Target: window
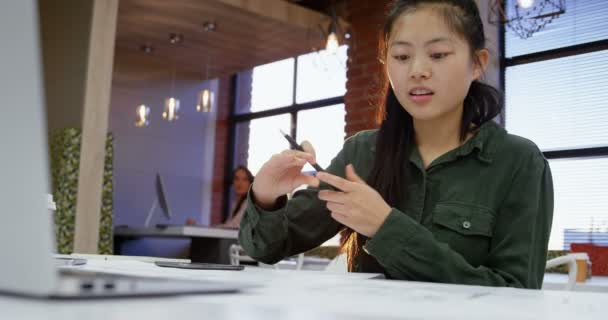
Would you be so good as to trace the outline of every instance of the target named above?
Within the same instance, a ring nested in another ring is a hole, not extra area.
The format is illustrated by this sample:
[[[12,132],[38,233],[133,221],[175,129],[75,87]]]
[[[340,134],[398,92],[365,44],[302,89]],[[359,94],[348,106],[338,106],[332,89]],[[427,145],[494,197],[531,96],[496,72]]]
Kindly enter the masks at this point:
[[[234,166],[245,164],[255,175],[264,162],[274,154],[288,148],[287,142],[280,134],[279,129],[292,135],[298,142],[309,140],[315,147],[319,164],[325,168],[341,149],[344,139],[345,113],[343,99],[345,93],[347,46],[342,46],[334,56],[323,51],[305,54],[300,56],[264,65],[237,74],[237,96],[235,110]],[[307,167],[304,171],[313,171],[312,167]]]
[[[552,235],[550,241],[550,249],[568,249],[571,242],[579,242],[608,243],[608,157],[593,158],[557,159],[550,161],[554,181],[555,195],[555,206]]]
[[[289,132],[291,119],[289,114],[281,114],[281,115],[266,117],[238,123],[236,129],[241,136],[237,138],[239,142],[235,146],[235,152],[238,150],[247,151],[243,153],[235,153],[235,166],[241,164],[245,164],[251,172],[255,175],[266,161],[274,154],[281,152],[289,147],[288,143],[285,138],[281,136],[280,131]]]
[[[238,85],[241,89],[239,92],[239,102],[236,107],[236,113],[239,114],[269,110],[274,108],[292,105],[295,58],[287,59],[259,66],[245,72],[241,72],[238,76]]]
[[[335,55],[323,51],[306,54],[298,57],[297,87],[296,98],[296,103],[304,103],[322,99],[345,95],[346,89],[346,72],[344,72],[347,56],[347,46],[341,46]]]
[[[520,56],[526,54],[571,46],[586,43],[607,39],[608,37],[608,20],[605,15],[608,13],[606,1],[602,0],[566,0],[566,12],[548,24],[541,30],[528,39],[522,39],[509,32],[505,35],[506,55],[508,57]],[[509,5],[508,8],[513,8],[513,3],[517,0],[508,0]]]
[[[328,166],[333,158],[342,147],[345,136],[344,126],[345,112],[344,104],[341,104],[327,107],[309,110],[299,111],[298,116],[297,137],[301,137],[301,140],[308,140],[314,147],[318,164],[324,169]],[[303,170],[309,172],[314,171],[311,165],[307,164]]]
[[[549,249],[554,250],[568,250],[572,242],[590,242],[608,245],[608,212],[607,208],[608,182],[608,84],[608,20],[604,18],[608,13],[608,2],[596,0],[566,0],[566,13],[555,19],[542,30],[530,38],[523,40],[506,28],[504,33],[505,57],[503,64],[505,95],[505,126],[509,132],[529,138],[538,145],[550,161],[554,181],[555,195],[555,208]],[[506,3],[511,7],[516,0],[510,0]]]
[[[315,148],[318,162],[324,168],[328,166],[335,155],[341,150],[345,136],[345,115],[344,100],[346,76],[347,46],[341,46],[335,55],[323,51],[310,53],[296,57],[256,67],[237,74],[234,111],[232,117],[233,125],[232,169],[238,165],[246,165],[255,176],[261,167],[272,155],[288,148],[288,143],[280,134],[279,130],[289,133],[300,143],[304,140],[310,141]],[[308,165],[302,170],[310,172],[315,170]]]
[[[532,139],[544,151],[595,147],[608,146],[608,50],[595,52],[513,66],[506,69],[506,101],[507,107],[505,121],[510,132]]]

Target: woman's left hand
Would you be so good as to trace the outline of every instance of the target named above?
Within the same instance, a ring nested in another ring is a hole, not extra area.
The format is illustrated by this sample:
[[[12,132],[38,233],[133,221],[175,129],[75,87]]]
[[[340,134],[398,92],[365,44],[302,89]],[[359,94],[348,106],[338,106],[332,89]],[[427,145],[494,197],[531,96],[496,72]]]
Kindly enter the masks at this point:
[[[379,193],[364,182],[356,173],[353,166],[350,164],[346,166],[346,179],[324,172],[319,172],[316,176],[319,180],[329,184],[342,191],[321,190],[318,195],[321,200],[327,201],[327,207],[331,212],[332,218],[357,232],[370,238],[374,236],[391,211],[391,207],[387,204]]]

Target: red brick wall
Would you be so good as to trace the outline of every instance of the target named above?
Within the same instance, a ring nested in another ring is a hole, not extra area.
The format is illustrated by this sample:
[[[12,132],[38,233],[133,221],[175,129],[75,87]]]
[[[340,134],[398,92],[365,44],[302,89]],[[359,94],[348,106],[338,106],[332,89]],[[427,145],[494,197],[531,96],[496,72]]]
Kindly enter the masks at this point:
[[[347,137],[361,130],[376,128],[375,115],[379,92],[381,88],[381,73],[383,66],[378,60],[378,43],[381,29],[383,25],[385,9],[388,0],[349,0],[347,19],[350,23],[354,42],[348,50],[349,62],[348,66],[345,101],[346,109],[346,125],[345,130]]]
[[[227,150],[229,131],[229,114],[231,99],[230,95],[232,94],[233,90],[230,76],[226,76],[219,79],[218,90],[218,109],[216,129],[214,159],[214,165],[212,202],[210,218],[211,225],[221,223],[222,221],[222,209],[224,193],[225,173],[226,167],[231,165],[227,163],[228,155]]]

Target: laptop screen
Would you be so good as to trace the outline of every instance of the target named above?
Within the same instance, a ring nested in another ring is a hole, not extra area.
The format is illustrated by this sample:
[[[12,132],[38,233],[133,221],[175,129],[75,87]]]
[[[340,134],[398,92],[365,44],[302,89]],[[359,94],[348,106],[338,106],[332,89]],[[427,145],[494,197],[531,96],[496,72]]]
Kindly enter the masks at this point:
[[[3,220],[0,224],[0,253],[3,257],[0,269],[0,291],[41,292],[50,290],[54,285],[55,270],[51,257],[54,245],[51,215],[47,207],[47,195],[49,191],[49,174],[46,129],[46,121],[43,95],[37,2],[33,0],[9,0],[0,2],[0,36],[11,44],[0,49],[0,95],[2,103],[0,121],[0,209]]]

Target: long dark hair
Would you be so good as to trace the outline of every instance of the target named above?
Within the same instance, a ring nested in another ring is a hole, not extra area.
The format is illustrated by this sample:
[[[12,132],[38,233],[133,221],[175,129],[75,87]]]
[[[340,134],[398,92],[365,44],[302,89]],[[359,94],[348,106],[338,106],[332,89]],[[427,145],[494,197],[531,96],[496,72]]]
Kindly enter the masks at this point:
[[[243,165],[239,165],[234,169],[233,174],[233,179],[235,178],[234,177],[238,171],[242,171],[246,173],[248,181],[249,181],[250,185],[254,182],[254,177],[250,170],[245,166]],[[237,203],[230,214],[229,218],[226,220],[228,220],[234,217],[237,213],[239,209],[247,198],[247,194],[243,194],[237,201]]]
[[[408,181],[409,156],[415,146],[413,122],[413,117],[400,105],[384,71],[383,101],[379,101],[377,116],[380,127],[377,137],[375,158],[373,166],[367,179],[367,183],[379,192],[390,206],[396,207],[407,200],[406,188]],[[387,54],[388,40],[391,34],[394,23],[402,14],[415,11],[419,6],[429,4],[441,14],[450,28],[466,40],[475,63],[479,63],[476,52],[485,48],[485,38],[483,26],[477,6],[473,0],[397,0],[390,4],[380,39],[379,58],[384,64]],[[493,87],[476,80],[473,81],[465,98],[460,133],[460,138],[463,142],[468,133],[500,114],[502,107],[502,97],[500,92]],[[363,267],[368,271],[379,271],[383,270],[374,258],[368,255],[361,248],[367,238],[346,227],[341,233],[341,251],[347,253],[348,271],[355,271]]]

